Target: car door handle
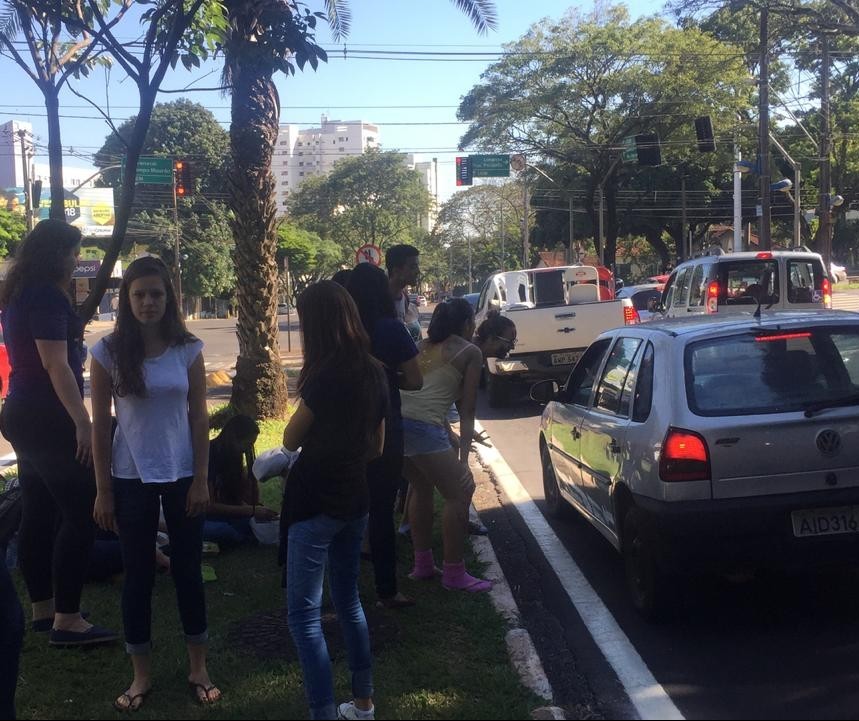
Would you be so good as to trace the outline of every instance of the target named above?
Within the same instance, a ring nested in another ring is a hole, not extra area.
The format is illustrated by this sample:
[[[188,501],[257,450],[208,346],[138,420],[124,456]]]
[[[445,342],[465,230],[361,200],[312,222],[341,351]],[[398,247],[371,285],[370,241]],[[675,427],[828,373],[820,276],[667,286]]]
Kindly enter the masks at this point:
[[[581,432],[577,429],[579,428],[573,427],[570,432],[574,440],[579,440],[581,437]]]
[[[619,454],[621,451],[621,447],[617,443],[617,441],[613,438],[611,442],[608,446],[609,451],[613,454]]]

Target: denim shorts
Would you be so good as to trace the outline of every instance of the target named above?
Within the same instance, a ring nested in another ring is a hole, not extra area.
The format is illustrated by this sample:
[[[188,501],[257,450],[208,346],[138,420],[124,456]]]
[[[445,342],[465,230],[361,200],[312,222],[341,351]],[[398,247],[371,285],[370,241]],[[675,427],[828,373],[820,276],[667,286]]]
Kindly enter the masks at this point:
[[[452,448],[447,428],[433,424],[407,418],[403,418],[404,448],[404,455],[408,457],[447,451]]]

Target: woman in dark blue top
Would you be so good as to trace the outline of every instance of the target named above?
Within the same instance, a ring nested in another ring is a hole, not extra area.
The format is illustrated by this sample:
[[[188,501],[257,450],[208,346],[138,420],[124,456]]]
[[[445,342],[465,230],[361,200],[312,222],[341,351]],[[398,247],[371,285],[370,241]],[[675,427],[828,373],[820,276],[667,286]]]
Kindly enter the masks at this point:
[[[371,462],[367,468],[367,479],[370,496],[369,539],[377,594],[380,605],[391,608],[399,608],[414,605],[414,601],[398,591],[396,571],[396,533],[394,527],[394,506],[402,475],[403,451],[402,419],[400,412],[400,390],[419,390],[422,386],[422,376],[417,362],[418,350],[407,328],[397,316],[386,273],[379,267],[364,263],[358,265],[350,274],[346,287],[355,301],[364,327],[370,339],[372,353],[384,366],[388,381],[390,408],[386,423],[385,446],[381,457]]]
[[[79,253],[81,235],[78,229],[60,220],[44,220],[24,239],[0,292],[3,332],[11,367],[8,396],[0,414],[0,430],[16,452],[24,512],[19,533],[19,562],[33,607],[33,630],[50,631],[50,645],[91,645],[116,640],[117,634],[90,624],[80,616],[80,597],[96,529],[92,517],[95,489],[91,454],[91,422],[83,401],[82,325],[75,314],[67,293]]]

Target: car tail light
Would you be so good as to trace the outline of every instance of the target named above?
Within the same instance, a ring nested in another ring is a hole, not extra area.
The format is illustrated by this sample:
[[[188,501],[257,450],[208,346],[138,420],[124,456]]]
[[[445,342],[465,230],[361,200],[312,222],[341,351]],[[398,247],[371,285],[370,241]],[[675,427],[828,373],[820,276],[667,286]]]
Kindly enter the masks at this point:
[[[711,281],[707,287],[707,314],[713,314],[718,312],[718,298],[720,290],[718,281]]]
[[[822,288],[824,308],[831,309],[832,305],[831,284],[829,278],[824,278],[822,282]]]
[[[703,437],[694,432],[676,428],[670,428],[663,444],[659,462],[659,468],[660,478],[666,482],[694,481],[707,480],[711,479],[709,452],[706,442]]]
[[[640,317],[638,312],[635,307],[630,305],[631,306],[624,306],[624,321],[626,325],[636,324],[640,323]]]

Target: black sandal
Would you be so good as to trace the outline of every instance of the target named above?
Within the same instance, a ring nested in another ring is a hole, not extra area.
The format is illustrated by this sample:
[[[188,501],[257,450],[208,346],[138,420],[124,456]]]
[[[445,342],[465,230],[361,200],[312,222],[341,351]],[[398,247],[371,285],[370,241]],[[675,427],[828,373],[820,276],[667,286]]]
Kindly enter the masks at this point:
[[[201,684],[189,681],[189,689],[192,696],[197,703],[202,706],[206,706],[213,705],[221,701],[220,689],[218,689],[216,685],[212,684],[208,686]],[[209,694],[213,691],[219,691],[219,696],[215,699],[211,699]],[[202,690],[203,697],[199,694]]]
[[[122,694],[114,700],[113,705],[114,709],[122,713],[129,712],[136,712],[142,707],[146,698],[152,689],[151,687],[144,692],[132,695],[127,691]],[[124,700],[126,703],[119,703]]]

